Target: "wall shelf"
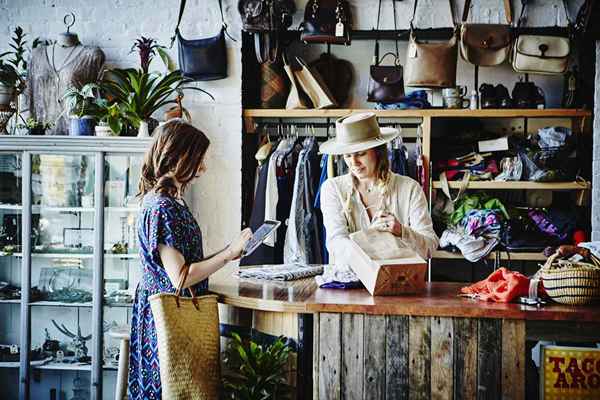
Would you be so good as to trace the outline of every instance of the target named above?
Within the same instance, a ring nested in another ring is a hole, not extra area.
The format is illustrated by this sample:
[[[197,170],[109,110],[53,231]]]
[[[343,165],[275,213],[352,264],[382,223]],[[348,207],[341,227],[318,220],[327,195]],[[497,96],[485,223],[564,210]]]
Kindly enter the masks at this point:
[[[501,260],[506,261],[510,260],[513,261],[544,261],[548,258],[542,253],[530,252],[510,252],[509,254],[505,251],[500,251],[500,256]],[[463,256],[460,252],[453,252],[441,250],[436,250],[431,257],[434,259],[444,259],[465,260]],[[496,251],[492,251],[485,259],[492,260],[496,260]]]
[[[581,189],[588,190],[592,187],[590,182],[550,182],[546,183],[525,181],[473,181],[468,183],[468,189],[497,190],[512,190],[533,189],[556,190],[574,190]],[[459,189],[461,184],[459,181],[448,182],[451,189]],[[441,189],[442,185],[440,181],[433,181],[433,189]]]
[[[63,307],[86,308],[91,308],[93,303],[89,302],[84,303],[72,302],[72,303],[52,301],[38,301],[36,302],[30,302],[29,305],[32,306],[58,307]]]
[[[483,109],[476,110],[460,109],[434,109],[412,110],[386,110],[364,109],[320,109],[298,110],[274,109],[246,109],[243,113],[243,117],[266,118],[335,118],[347,115],[354,112],[373,112],[379,117],[453,117],[466,118],[470,117],[477,118],[558,118],[581,117],[591,117],[592,111],[581,109]]]

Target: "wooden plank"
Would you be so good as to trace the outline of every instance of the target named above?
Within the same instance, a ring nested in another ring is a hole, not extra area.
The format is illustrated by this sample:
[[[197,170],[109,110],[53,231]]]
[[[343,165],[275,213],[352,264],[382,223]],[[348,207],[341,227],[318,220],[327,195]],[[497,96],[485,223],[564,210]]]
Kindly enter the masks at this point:
[[[526,354],[525,345],[525,322],[518,320],[511,320],[503,319],[502,324],[502,399],[511,400],[525,400],[525,358]]]
[[[363,314],[342,314],[342,373],[341,377],[342,387],[342,398],[350,400],[355,399],[359,400],[363,398],[364,350],[364,320],[365,318]]]
[[[526,332],[527,340],[536,341],[544,340],[553,341],[588,342],[596,342],[600,341],[600,323],[561,321],[526,321]],[[554,303],[552,306],[555,307]]]
[[[477,387],[478,391],[477,396],[478,399],[501,399],[501,362],[502,328],[500,319],[489,319],[483,318],[478,320],[478,349],[477,362],[478,366],[477,371]]]
[[[385,370],[386,364],[385,358],[386,338],[386,321],[385,316],[366,315],[365,319],[364,340],[365,359],[364,368],[364,399],[385,399],[385,387],[386,383],[385,378],[386,374]]]
[[[408,400],[409,376],[409,320],[408,316],[388,316],[386,322],[387,326],[386,333],[387,335],[385,360],[386,358],[386,399]]]
[[[430,386],[431,382],[430,378],[431,348],[431,317],[417,317],[409,316],[409,359],[410,363],[409,376],[409,399],[414,400],[425,400],[430,398]]]
[[[312,396],[313,400],[319,400],[319,382],[320,350],[319,346],[320,328],[320,314],[316,312],[313,316],[313,352],[312,363],[313,373],[312,371],[313,387]]]
[[[319,320],[319,395],[318,399],[329,400],[334,400],[341,399],[341,314],[333,313],[321,313]]]
[[[453,352],[454,358],[454,399],[459,400],[467,400],[476,398],[477,388],[477,342],[478,338],[477,331],[477,320],[470,318],[453,318],[454,344],[454,348]]]
[[[453,398],[453,363],[454,359],[453,354],[453,323],[452,318],[436,317],[432,317],[431,322],[431,399],[437,399],[444,400]]]

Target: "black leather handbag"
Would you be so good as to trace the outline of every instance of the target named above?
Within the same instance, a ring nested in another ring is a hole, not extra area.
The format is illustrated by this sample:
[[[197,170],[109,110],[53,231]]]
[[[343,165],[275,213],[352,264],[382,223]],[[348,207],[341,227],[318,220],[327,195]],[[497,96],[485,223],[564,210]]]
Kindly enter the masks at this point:
[[[304,19],[301,25],[301,40],[305,43],[318,43],[341,44],[350,45],[351,41],[350,33],[352,26],[352,16],[349,3],[345,0],[309,0],[305,7]]]
[[[178,20],[175,32],[178,42],[178,53],[179,67],[183,75],[188,78],[199,81],[207,81],[227,78],[227,62],[225,36],[227,27],[224,20],[222,5],[222,0],[218,0],[220,10],[222,19],[222,26],[220,31],[216,36],[202,39],[191,40],[183,38],[179,30],[179,27],[186,3],[186,0],[181,0]]]
[[[379,36],[376,39],[373,63],[370,68],[367,102],[396,103],[401,101],[404,97],[403,68],[400,63],[397,36],[395,43],[396,50],[395,54],[391,52],[386,53],[380,60],[379,56]],[[381,63],[388,54],[394,56],[394,65],[381,65]],[[396,7],[395,0],[392,0],[394,20],[394,30],[397,31],[396,20]],[[379,27],[381,7],[382,0],[379,0],[377,23],[377,32],[379,32]]]

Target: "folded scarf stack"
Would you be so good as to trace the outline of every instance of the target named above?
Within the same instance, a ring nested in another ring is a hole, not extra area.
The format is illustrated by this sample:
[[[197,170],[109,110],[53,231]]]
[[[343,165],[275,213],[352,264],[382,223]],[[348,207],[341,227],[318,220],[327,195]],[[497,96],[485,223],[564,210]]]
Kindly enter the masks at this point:
[[[324,273],[323,272],[323,265],[288,264],[282,264],[280,265],[267,265],[259,267],[255,267],[240,269],[238,273],[240,278],[249,279],[258,279],[269,280],[286,281],[297,280],[310,277]]]

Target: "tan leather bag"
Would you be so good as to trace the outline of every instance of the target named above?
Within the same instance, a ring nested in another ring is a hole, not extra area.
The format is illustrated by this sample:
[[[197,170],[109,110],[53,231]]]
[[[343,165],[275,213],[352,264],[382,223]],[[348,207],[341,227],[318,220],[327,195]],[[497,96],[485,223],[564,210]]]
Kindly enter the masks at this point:
[[[504,0],[504,5],[507,24],[493,24],[471,23],[467,22],[471,1],[466,0],[462,20],[460,35],[461,40],[460,45],[460,49],[461,57],[466,61],[472,64],[482,66],[492,66],[501,64],[507,59],[510,53],[512,37],[512,30],[511,26],[512,20],[511,5],[510,0]]]
[[[566,3],[563,1],[564,11],[568,22],[568,26],[563,35],[546,35],[518,34],[524,20],[526,4],[522,9],[517,28],[517,36],[514,43],[511,55],[511,63],[514,70],[519,73],[543,74],[548,75],[558,75],[563,74],[567,71],[570,55],[570,39],[568,30],[570,29],[571,23]]]
[[[410,87],[449,87],[456,86],[456,80],[457,58],[458,51],[457,46],[457,35],[456,30],[450,40],[446,41],[424,42],[418,41],[415,35],[413,23],[417,5],[417,0],[415,0],[411,24],[409,43],[408,42],[406,62],[404,70],[404,85]],[[449,2],[451,13],[452,15],[452,8]]]
[[[302,68],[298,71],[294,71],[295,76],[302,89],[308,96],[313,104],[313,108],[320,109],[336,107],[337,104],[331,92],[317,72],[310,68],[306,62],[299,57],[295,57]]]

